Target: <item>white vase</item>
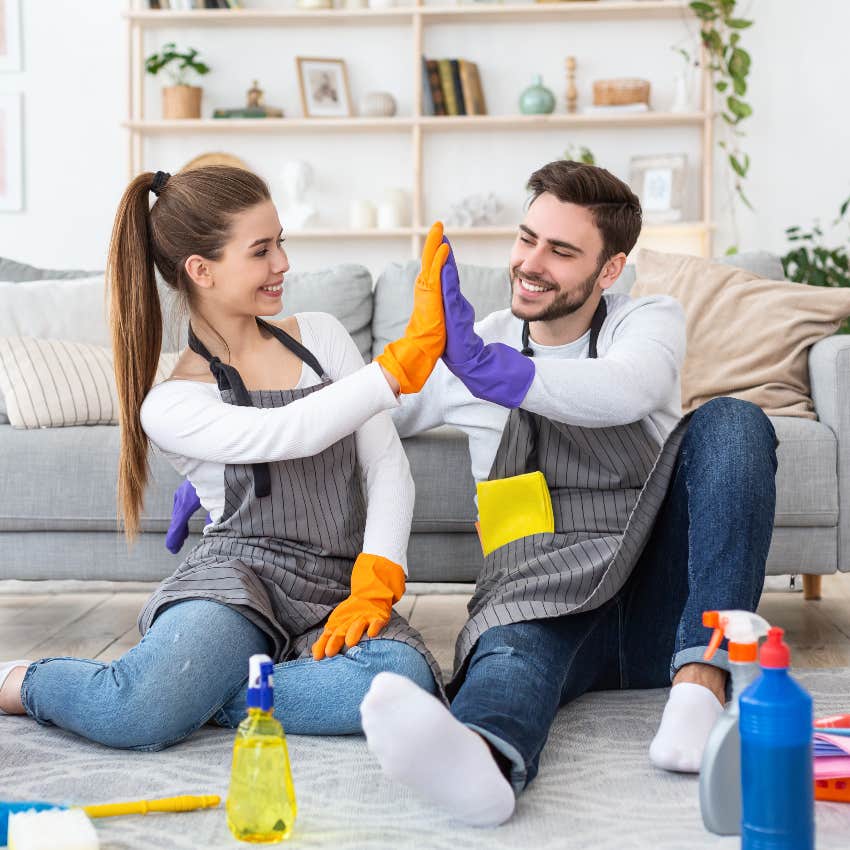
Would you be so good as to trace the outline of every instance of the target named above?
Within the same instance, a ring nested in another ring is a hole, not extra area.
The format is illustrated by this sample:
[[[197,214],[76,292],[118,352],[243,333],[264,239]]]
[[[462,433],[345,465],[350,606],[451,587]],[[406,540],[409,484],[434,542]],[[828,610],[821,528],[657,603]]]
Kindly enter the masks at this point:
[[[362,230],[371,229],[376,226],[376,213],[374,205],[370,202],[365,200],[352,200],[349,205],[349,224],[352,230]]]
[[[684,113],[693,111],[691,92],[692,87],[691,82],[691,75],[687,72],[681,71],[676,74],[674,82],[674,93],[673,100],[670,110],[673,113]]]
[[[397,104],[393,95],[388,92],[377,91],[367,93],[361,98],[359,106],[361,116],[372,117],[389,117],[396,114]]]

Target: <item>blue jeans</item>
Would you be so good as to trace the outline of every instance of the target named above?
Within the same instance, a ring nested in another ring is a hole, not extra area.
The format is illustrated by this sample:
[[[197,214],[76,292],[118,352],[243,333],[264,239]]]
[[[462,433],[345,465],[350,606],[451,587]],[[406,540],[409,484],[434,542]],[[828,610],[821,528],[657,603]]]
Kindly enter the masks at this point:
[[[711,634],[702,624],[702,611],[718,609],[756,609],[761,593],[775,510],[776,437],[771,423],[756,405],[723,397],[707,403],[695,412],[680,449],[669,490],[648,542],[628,582],[607,604],[589,612],[495,627],[486,631],[477,643],[451,707],[453,716],[488,739],[517,794],[537,775],[539,757],[558,709],[590,690],[666,687],[680,666],[701,660]],[[711,663],[726,670],[728,663],[726,650],[719,650]]]
[[[48,658],[30,664],[22,684],[22,702],[27,713],[42,724],[52,724],[108,746],[145,751],[161,750],[182,740],[209,721],[234,728],[246,714],[248,659],[253,654],[269,652],[270,642],[265,633],[236,610],[209,600],[195,599],[174,604],[162,612],[137,646],[110,664],[71,658]],[[423,655],[399,640],[365,639],[345,653],[316,662],[309,657],[275,665],[275,714],[290,734],[356,734],[361,732],[359,706],[376,673],[386,670],[407,676],[429,692],[436,692],[435,680]]]

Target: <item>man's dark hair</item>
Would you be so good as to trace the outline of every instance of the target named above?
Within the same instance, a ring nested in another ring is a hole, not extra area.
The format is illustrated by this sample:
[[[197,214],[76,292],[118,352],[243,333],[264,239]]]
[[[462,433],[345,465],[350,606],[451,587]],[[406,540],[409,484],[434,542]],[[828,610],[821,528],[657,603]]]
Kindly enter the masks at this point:
[[[641,230],[642,213],[639,199],[626,184],[605,169],[592,165],[566,160],[557,160],[546,165],[531,174],[527,187],[532,194],[529,206],[543,193],[550,193],[562,202],[575,204],[589,209],[602,237],[603,245],[600,263],[621,252],[628,255],[634,246]]]

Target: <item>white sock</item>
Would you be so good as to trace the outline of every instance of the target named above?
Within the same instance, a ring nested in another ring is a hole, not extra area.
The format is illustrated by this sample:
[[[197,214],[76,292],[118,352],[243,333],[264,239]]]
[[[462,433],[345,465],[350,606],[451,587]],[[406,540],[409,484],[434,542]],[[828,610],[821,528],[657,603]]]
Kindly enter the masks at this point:
[[[464,823],[475,826],[495,826],[507,820],[514,811],[515,797],[511,786],[499,768],[483,738],[457,720],[439,700],[405,677],[383,671],[375,677],[360,707],[363,727],[370,751],[374,753],[387,777],[402,783]]]
[[[26,660],[17,660],[0,664],[0,691],[1,691],[10,673],[19,666],[27,667],[33,662]],[[0,709],[0,715],[8,714],[1,708]]]
[[[699,773],[703,753],[708,736],[723,708],[712,691],[704,686],[688,682],[680,682],[672,687],[662,717],[658,731],[650,746],[649,753],[651,762],[658,767],[672,771]]]

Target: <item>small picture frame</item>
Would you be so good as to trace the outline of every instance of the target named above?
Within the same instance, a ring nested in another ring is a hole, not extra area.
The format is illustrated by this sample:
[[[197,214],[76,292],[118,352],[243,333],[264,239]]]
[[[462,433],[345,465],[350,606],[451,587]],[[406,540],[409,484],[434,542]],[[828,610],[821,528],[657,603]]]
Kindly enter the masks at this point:
[[[20,0],[0,0],[0,71],[6,71],[13,72],[21,70],[21,41],[20,18]]]
[[[19,211],[23,209],[23,170],[22,95],[15,93],[0,93],[0,211],[5,212]]]
[[[345,60],[339,59],[296,57],[300,92],[304,117],[347,117],[352,115],[352,106]]]
[[[687,156],[683,154],[664,154],[666,155],[635,156],[631,158],[630,183],[632,189],[640,199],[643,212],[643,221],[648,224],[674,223],[683,220],[687,166]]]

